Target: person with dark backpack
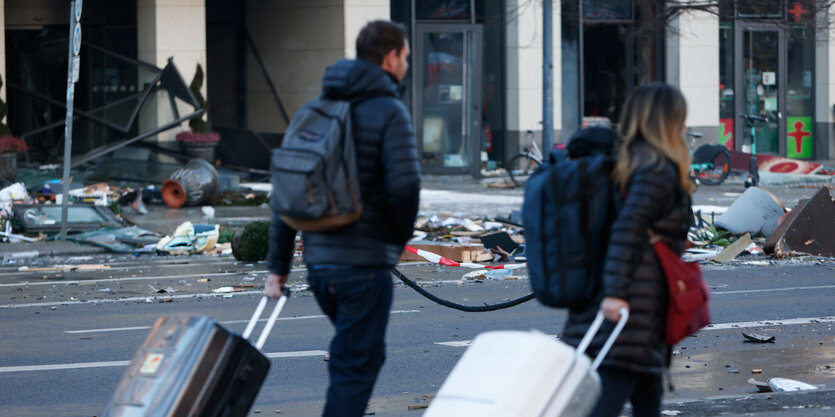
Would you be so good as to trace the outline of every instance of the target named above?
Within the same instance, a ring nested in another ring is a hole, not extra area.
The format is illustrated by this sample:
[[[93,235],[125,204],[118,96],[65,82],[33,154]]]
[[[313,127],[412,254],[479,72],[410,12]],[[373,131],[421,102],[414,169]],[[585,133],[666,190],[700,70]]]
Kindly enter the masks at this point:
[[[591,303],[599,291],[602,271],[601,259],[605,256],[610,228],[616,214],[617,196],[611,177],[615,162],[615,147],[618,140],[617,133],[609,127],[593,126],[578,130],[571,136],[566,149],[553,149],[548,161],[532,174],[526,183],[522,215],[526,245],[526,254],[532,290],[542,304],[557,308],[582,308]]]
[[[278,298],[287,282],[298,228],[304,239],[304,260],[308,269],[308,283],[322,311],[328,316],[336,331],[330,345],[328,367],[330,379],[323,416],[362,417],[385,358],[385,336],[392,300],[393,282],[391,273],[412,233],[418,209],[421,176],[414,134],[408,110],[400,100],[402,82],[408,69],[409,46],[404,26],[386,21],[372,21],[362,29],[356,41],[357,60],[341,59],[325,70],[322,95],[295,114],[283,143],[273,155],[271,171],[273,186],[268,262],[269,273],[265,287],[266,296]]]
[[[668,300],[668,284],[651,242],[650,234],[658,237],[678,255],[683,252],[692,216],[690,196],[694,187],[688,176],[690,153],[684,139],[686,112],[686,101],[678,88],[662,83],[651,83],[636,88],[625,102],[618,125],[621,141],[612,177],[620,199],[618,212],[612,224],[606,251],[602,263],[602,278],[593,301],[584,306],[571,309],[560,339],[571,345],[577,346],[599,310],[603,310],[606,320],[587,351],[592,357],[597,354],[619,318],[621,307],[630,310],[628,322],[598,369],[602,385],[601,396],[591,416],[618,416],[627,400],[631,402],[634,417],[660,416],[663,390],[663,375],[671,360],[671,347],[665,340]]]

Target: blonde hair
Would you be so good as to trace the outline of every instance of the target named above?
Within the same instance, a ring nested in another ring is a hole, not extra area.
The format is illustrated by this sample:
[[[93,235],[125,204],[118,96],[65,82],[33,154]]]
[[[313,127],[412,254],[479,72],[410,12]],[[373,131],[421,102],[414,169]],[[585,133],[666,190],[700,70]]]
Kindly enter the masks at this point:
[[[634,171],[642,166],[653,163],[658,164],[663,163],[663,157],[667,157],[674,161],[677,166],[680,185],[689,195],[695,187],[688,175],[691,160],[689,148],[683,138],[683,134],[687,110],[687,104],[681,92],[675,87],[666,83],[654,82],[637,87],[627,98],[620,116],[618,130],[622,138],[619,148],[619,156],[613,174],[614,180],[623,189]],[[632,154],[632,146],[638,139],[643,139],[654,151],[645,159]]]

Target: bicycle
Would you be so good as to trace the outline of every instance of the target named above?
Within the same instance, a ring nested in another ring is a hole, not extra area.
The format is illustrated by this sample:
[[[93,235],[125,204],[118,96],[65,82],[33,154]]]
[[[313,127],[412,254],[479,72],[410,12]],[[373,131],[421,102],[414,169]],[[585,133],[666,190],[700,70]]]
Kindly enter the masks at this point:
[[[512,157],[505,165],[505,169],[508,173],[513,183],[518,187],[524,186],[529,175],[537,168],[542,165],[543,157],[541,150],[533,139],[534,132],[531,130],[527,130],[526,135],[532,145],[524,151]]]
[[[744,120],[749,128],[749,134],[751,138],[751,156],[749,160],[749,171],[744,184],[746,188],[753,186],[757,186],[759,182],[759,177],[756,156],[756,122],[767,122],[770,120],[766,117],[752,114],[739,115]]]
[[[730,154],[728,150],[724,145],[718,144],[705,144],[701,146],[693,153],[692,149],[695,144],[695,139],[702,137],[701,133],[687,131],[687,135],[691,137],[691,146],[692,162],[690,166],[690,177],[697,185],[701,183],[706,185],[713,186],[723,183],[730,173]]]

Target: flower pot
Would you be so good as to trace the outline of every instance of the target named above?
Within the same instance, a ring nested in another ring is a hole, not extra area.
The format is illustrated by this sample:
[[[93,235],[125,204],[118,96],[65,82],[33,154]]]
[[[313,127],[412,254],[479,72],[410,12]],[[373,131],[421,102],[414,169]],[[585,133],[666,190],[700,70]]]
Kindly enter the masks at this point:
[[[210,163],[214,163],[215,149],[218,143],[183,143],[182,141],[180,145],[183,152],[190,157],[204,160]]]
[[[161,189],[162,198],[171,208],[178,208],[184,205],[189,206],[199,205],[209,200],[219,189],[219,177],[214,167],[206,161],[201,159],[191,159],[184,167],[177,170],[170,175],[169,179],[164,182]]]
[[[7,152],[3,153],[0,153],[0,177],[2,177],[9,181],[14,181],[18,173],[17,160],[18,155],[17,152]]]

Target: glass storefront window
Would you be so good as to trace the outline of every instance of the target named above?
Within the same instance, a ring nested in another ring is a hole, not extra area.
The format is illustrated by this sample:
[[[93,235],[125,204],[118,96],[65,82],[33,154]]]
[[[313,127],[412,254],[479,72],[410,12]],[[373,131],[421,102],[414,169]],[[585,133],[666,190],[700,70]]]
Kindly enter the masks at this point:
[[[813,30],[805,25],[798,27],[792,27],[787,30],[787,64],[787,95],[786,148],[786,156],[790,158],[798,158],[809,159],[813,157],[814,140],[813,121],[813,58],[814,36]]]
[[[605,21],[622,20],[632,20],[633,14],[633,0],[583,0],[583,20],[601,20]]]
[[[482,134],[483,150],[488,153],[488,160],[484,167],[491,170],[501,162],[507,160],[504,147],[505,139],[504,99],[505,101],[504,72],[505,49],[504,44],[504,2],[479,0],[476,4],[476,22],[483,24],[484,31],[483,50],[482,103]]]
[[[735,5],[734,1],[730,0],[720,1],[718,3],[719,16],[721,20],[733,20],[735,17]]]
[[[470,0],[421,0],[415,2],[415,15],[417,20],[469,20],[471,16],[471,12],[470,8],[471,4]]]
[[[584,93],[583,114],[584,118],[605,118],[610,123],[617,123],[622,104],[626,97],[628,77],[630,72],[627,66],[627,34],[628,28],[622,24],[608,24],[597,23],[584,25],[583,38],[584,42],[583,61],[584,85]]]
[[[777,153],[779,149],[778,137],[780,104],[779,87],[783,75],[779,73],[779,40],[780,36],[777,30],[744,30],[743,35],[743,72],[744,104],[743,111],[747,114],[761,116],[767,118],[768,122],[756,124],[756,153]],[[742,145],[742,150],[748,152],[748,143]]]
[[[720,54],[719,88],[720,110],[719,142],[730,149],[734,149],[734,127],[735,117],[734,100],[735,96],[734,91],[734,31],[732,22],[720,22],[719,41],[720,45],[719,56]]]
[[[744,19],[780,19],[783,15],[782,4],[782,0],[737,0],[737,17]]]
[[[472,111],[479,108],[480,98],[479,78],[481,65],[475,60],[481,49],[481,29],[475,25],[459,28],[436,24],[419,27],[416,44],[418,53],[416,76],[420,90],[415,92],[419,98],[419,111],[417,131],[422,148],[422,158],[424,166],[441,168],[446,171],[476,171],[479,167],[477,158],[481,145],[481,131],[472,128],[481,125],[473,118],[482,116]]]

